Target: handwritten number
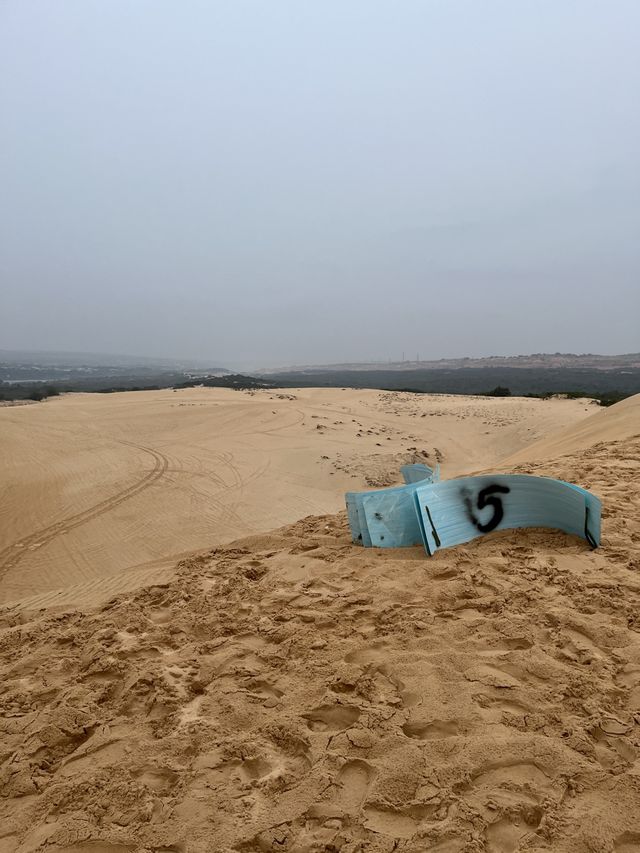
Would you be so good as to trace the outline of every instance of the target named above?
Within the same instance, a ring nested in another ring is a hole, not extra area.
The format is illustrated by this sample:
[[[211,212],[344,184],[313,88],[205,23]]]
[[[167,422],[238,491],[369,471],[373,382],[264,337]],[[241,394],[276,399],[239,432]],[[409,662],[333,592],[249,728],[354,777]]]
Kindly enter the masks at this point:
[[[476,504],[479,510],[489,507],[493,507],[493,515],[486,523],[482,523],[474,512],[473,504],[469,493],[465,492],[463,496],[467,514],[470,520],[480,532],[487,533],[495,529],[500,523],[504,516],[504,511],[501,498],[494,496],[497,494],[507,494],[511,491],[509,487],[494,484],[483,488],[478,494]]]

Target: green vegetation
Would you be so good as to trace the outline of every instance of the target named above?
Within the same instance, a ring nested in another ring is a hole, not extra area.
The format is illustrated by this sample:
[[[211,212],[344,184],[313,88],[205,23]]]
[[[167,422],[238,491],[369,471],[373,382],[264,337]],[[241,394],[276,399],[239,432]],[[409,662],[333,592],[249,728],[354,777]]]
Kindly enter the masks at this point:
[[[506,397],[511,396],[511,392],[508,387],[500,386],[496,386],[492,391],[485,392],[484,396],[501,397]]]
[[[571,398],[594,398],[604,407],[640,392],[640,369],[614,370],[559,368],[479,368],[389,370],[316,370],[271,374],[267,377],[254,377],[241,374],[199,375],[183,372],[158,372],[139,369],[127,374],[79,376],[55,382],[16,382],[0,381],[0,400],[43,400],[61,393],[78,392],[108,393],[165,389],[178,389],[198,386],[231,388],[236,390],[305,387],[367,388],[420,394],[431,393],[476,395],[500,397],[519,396],[546,398],[556,395]]]
[[[570,396],[600,399],[604,406],[640,392],[640,369],[632,367],[606,369],[567,367],[499,367],[418,368],[409,370],[367,369],[310,369],[306,371],[291,371],[269,374],[269,379],[282,386],[344,387],[410,391],[414,393],[437,393],[475,395],[486,394],[488,389],[508,389],[513,396],[533,395],[542,397],[567,393],[567,389],[572,389]]]
[[[60,392],[56,387],[46,386],[39,386],[35,387],[31,384],[31,391],[26,398],[35,401],[41,401],[47,399],[48,397],[59,396]],[[19,397],[7,398],[10,399],[21,399]]]

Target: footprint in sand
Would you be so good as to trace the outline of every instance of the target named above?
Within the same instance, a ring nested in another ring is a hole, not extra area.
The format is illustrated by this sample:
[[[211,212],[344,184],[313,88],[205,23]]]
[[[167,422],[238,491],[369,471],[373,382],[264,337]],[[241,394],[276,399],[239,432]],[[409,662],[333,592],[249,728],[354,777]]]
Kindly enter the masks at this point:
[[[541,814],[540,819],[532,818],[522,818],[513,820],[509,818],[503,818],[488,826],[486,832],[486,853],[514,853],[519,849],[521,840],[528,834],[536,831],[541,819]]]
[[[244,684],[244,688],[252,695],[260,699],[266,707],[273,707],[278,704],[280,698],[284,695],[284,691],[264,679],[253,678]]]
[[[415,721],[405,723],[402,727],[403,732],[407,737],[420,740],[433,740],[456,736],[461,733],[461,724],[456,720],[446,721],[436,719],[429,722],[423,722]]]
[[[189,667],[183,668],[176,664],[163,668],[163,677],[167,685],[179,696],[184,699],[188,694],[187,684],[189,679],[194,673],[193,668]]]
[[[175,786],[178,781],[179,777],[177,773],[167,768],[157,767],[153,765],[146,765],[137,770],[133,774],[137,780],[155,792],[160,794],[165,795]]]
[[[620,673],[615,676],[616,683],[630,691],[627,705],[630,709],[635,710],[640,709],[640,667],[635,665],[626,665]]]
[[[333,798],[343,811],[352,814],[358,813],[365,799],[375,773],[374,768],[365,761],[355,759],[345,763],[339,772],[336,779],[337,790]]]
[[[246,781],[253,781],[264,777],[270,773],[272,769],[271,764],[262,758],[256,758],[252,759],[246,759],[239,764],[238,771],[241,777]]]
[[[615,681],[621,686],[628,688],[632,688],[640,684],[640,666],[632,664],[626,664],[620,672],[615,677]]]
[[[527,650],[531,648],[533,643],[524,637],[514,637],[510,638],[499,638],[492,642],[481,643],[478,647],[478,654],[487,657],[504,654],[510,651],[519,650]]]
[[[421,821],[433,815],[437,807],[429,805],[417,805],[408,807],[405,811],[401,812],[389,807],[383,807],[378,804],[372,805],[364,808],[364,822],[365,827],[378,833],[397,839],[411,839],[417,831]]]
[[[174,613],[170,607],[158,607],[147,609],[145,612],[146,617],[151,621],[157,625],[163,625],[169,623],[174,616]]]
[[[92,748],[85,748],[79,753],[72,754],[62,765],[57,774],[61,776],[72,776],[81,771],[88,770],[96,771],[101,768],[116,765],[125,757],[127,744],[123,741],[111,741]],[[83,746],[88,747],[90,742],[88,742]]]
[[[307,721],[309,729],[320,732],[327,731],[339,731],[347,729],[357,721],[360,716],[360,711],[356,706],[346,705],[322,705],[302,715]]]
[[[533,761],[496,763],[486,765],[474,774],[466,799],[484,818],[487,823],[485,841],[486,853],[516,853],[524,836],[536,831],[543,817],[542,803],[549,794],[553,782]]]
[[[472,697],[473,701],[480,706],[480,712],[488,721],[500,721],[503,712],[520,716],[531,713],[532,709],[514,699],[507,699],[500,697],[495,697],[484,694],[478,694]]]
[[[560,633],[565,641],[561,648],[561,653],[565,658],[579,663],[588,665],[595,661],[607,659],[605,652],[583,633],[573,628],[564,627]]]
[[[541,804],[548,795],[552,784],[551,780],[534,762],[521,762],[489,764],[474,774],[470,790],[467,796],[468,801],[478,809],[488,823],[486,831],[486,850],[490,853],[514,853],[518,848],[523,837],[530,833],[535,832],[543,817]]]
[[[605,770],[615,769],[620,763],[620,759],[627,764],[633,765],[637,757],[636,749],[625,735],[629,734],[633,728],[633,721],[625,722],[612,717],[605,717],[592,732],[592,736],[595,742],[595,754],[598,761]]]
[[[344,660],[348,663],[353,663],[364,668],[374,664],[385,662],[388,644],[383,642],[373,643],[373,645],[351,651],[345,655]]]
[[[82,683],[95,684],[95,685],[106,684],[105,685],[120,681],[121,677],[120,671],[114,668],[115,669],[106,669],[88,673],[79,679]]]
[[[365,809],[365,817],[364,824],[366,828],[378,833],[398,839],[409,839],[416,833],[418,824],[412,817],[391,810],[369,807]]]
[[[503,763],[489,764],[472,776],[472,791],[476,792],[473,797],[483,804],[490,799],[494,802],[509,805],[514,802],[525,802],[536,804],[543,800],[551,784],[549,777],[534,763],[526,762]]]
[[[460,569],[452,567],[442,570],[431,575],[434,580],[443,581],[448,580],[459,577],[462,573]]]
[[[627,831],[616,837],[614,841],[614,853],[636,853],[640,848],[640,831]]]
[[[156,720],[163,719],[175,710],[171,701],[165,701],[166,695],[163,691],[158,689],[158,684],[151,680],[135,676],[123,683],[121,693],[124,698],[119,712],[128,717],[144,715],[147,720]]]
[[[263,670],[265,662],[254,650],[263,647],[246,639],[241,645],[237,643],[226,645],[222,650],[211,656],[209,660],[212,665],[214,674],[219,678],[226,675],[233,676],[258,676]],[[254,640],[262,640],[257,636]],[[263,645],[267,644],[261,641]]]
[[[466,680],[474,682],[479,682],[491,687],[506,689],[512,689],[520,686],[521,682],[515,676],[504,670],[494,666],[482,664],[477,666],[471,667],[464,672],[464,676]],[[517,668],[511,668],[516,670]]]
[[[422,698],[420,694],[410,690],[404,689],[404,684],[399,681],[396,684],[403,707],[408,708],[416,707],[421,704]]]
[[[272,764],[263,758],[258,757],[243,760],[237,759],[226,761],[210,767],[205,761],[200,764],[201,773],[196,777],[191,787],[194,792],[211,788],[223,787],[227,788],[231,785],[243,785],[263,778],[269,775],[273,769]]]

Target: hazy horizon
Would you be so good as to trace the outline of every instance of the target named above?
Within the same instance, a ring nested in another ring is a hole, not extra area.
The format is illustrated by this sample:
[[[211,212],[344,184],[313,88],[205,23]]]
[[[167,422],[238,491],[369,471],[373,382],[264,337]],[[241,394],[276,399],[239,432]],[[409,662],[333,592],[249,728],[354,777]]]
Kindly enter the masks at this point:
[[[640,7],[629,0],[552,0],[376,3],[264,4],[242,0],[232,3],[71,0],[56,4],[16,1],[0,3],[0,318],[0,349],[99,353],[260,367],[373,361],[453,358],[561,352],[620,354],[640,351],[640,174],[636,160],[640,144],[640,54],[636,46]]]
[[[218,367],[234,370],[268,370],[293,368],[340,367],[344,365],[363,365],[367,364],[383,366],[388,363],[395,365],[405,363],[409,365],[418,363],[415,354],[405,353],[406,358],[375,361],[325,362],[294,362],[287,364],[225,362],[221,360],[215,364],[213,359],[175,355],[160,356],[151,354],[136,355],[119,352],[100,352],[45,350],[10,350],[0,349],[0,363],[8,356],[21,356],[38,363],[36,356],[44,356],[43,364],[51,357],[70,358],[69,363],[86,358],[88,364],[99,366],[108,366],[109,362],[100,360],[113,358],[122,365],[127,365],[127,359],[131,359],[132,366],[136,361],[155,363],[164,362],[169,365],[191,364],[200,368],[208,367],[212,369]],[[497,354],[486,356],[474,356],[454,355],[446,358],[424,359],[420,356],[419,364],[455,360],[531,358],[538,356],[615,357],[622,357],[640,355],[640,353],[578,353],[556,351],[552,353],[544,352]]]

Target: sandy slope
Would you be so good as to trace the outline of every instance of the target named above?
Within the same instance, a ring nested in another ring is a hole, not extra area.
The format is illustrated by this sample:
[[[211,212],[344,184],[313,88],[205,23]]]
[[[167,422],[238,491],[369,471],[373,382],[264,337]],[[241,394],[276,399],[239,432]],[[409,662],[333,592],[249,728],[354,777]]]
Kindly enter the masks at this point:
[[[57,600],[87,603],[170,575],[177,557],[254,532],[264,531],[307,515],[340,510],[346,488],[393,483],[403,460],[441,455],[448,474],[469,466],[485,466],[538,436],[582,418],[593,409],[581,401],[500,400],[457,397],[432,397],[334,389],[308,389],[281,394],[268,392],[241,393],[220,389],[191,389],[178,392],[165,391],[106,395],[72,395],[39,405],[0,408],[0,603],[38,594],[41,605]]]
[[[521,461],[542,460],[552,458],[586,449],[602,442],[618,441],[636,435],[640,430],[640,395],[635,395],[608,409],[599,409],[589,417],[581,421],[579,425],[572,424],[527,447],[515,452],[505,460],[508,465]]]
[[[521,463],[515,469],[559,476],[590,487],[605,500],[604,538],[602,548],[591,552],[583,541],[548,531],[501,532],[427,558],[420,549],[377,551],[351,545],[344,514],[310,517],[274,532],[251,536],[181,563],[173,580],[122,595],[94,610],[30,611],[15,606],[0,612],[0,663],[3,709],[0,725],[0,851],[86,853],[316,851],[348,853],[455,853],[555,851],[562,853],[631,853],[640,847],[640,427],[636,401],[600,414],[587,442],[563,436],[563,456]]]

